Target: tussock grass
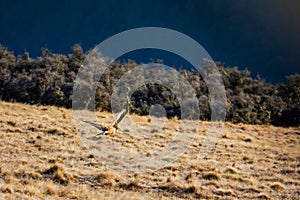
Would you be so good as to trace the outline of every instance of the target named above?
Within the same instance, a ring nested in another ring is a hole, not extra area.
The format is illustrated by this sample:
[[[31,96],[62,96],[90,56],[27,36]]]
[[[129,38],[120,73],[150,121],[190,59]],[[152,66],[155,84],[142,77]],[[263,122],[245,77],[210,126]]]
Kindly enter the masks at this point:
[[[214,192],[217,194],[223,196],[235,196],[236,194],[232,191],[234,190],[228,189],[220,189],[222,188],[218,189]]]
[[[196,135],[193,143],[181,157],[169,166],[142,174],[134,174],[106,168],[101,162],[97,160],[97,155],[90,153],[82,143],[73,123],[71,110],[64,109],[51,106],[32,106],[14,103],[0,103],[0,198],[15,199],[173,199],[299,199],[299,193],[295,192],[300,188],[299,159],[298,153],[300,137],[300,128],[282,128],[271,126],[261,126],[225,123],[224,132],[218,140],[213,152],[209,153],[204,159],[197,159],[199,149],[211,122],[197,122],[187,121],[187,132]],[[129,135],[131,128],[126,126],[126,131],[120,130],[114,135],[108,137],[124,145],[125,149],[132,153],[149,152],[149,156],[153,155],[150,151],[157,151],[167,145],[180,127],[178,125],[179,119],[171,119],[166,121],[162,130],[153,134],[153,139],[143,140]],[[113,118],[112,114],[105,112],[96,113],[102,125],[109,126]],[[150,117],[133,116],[133,120],[146,127],[151,123]]]
[[[239,170],[235,168],[230,166],[231,167],[227,167],[224,171],[224,173],[235,174],[239,173]]]
[[[257,198],[260,199],[268,199],[266,200],[271,199],[269,195],[264,193],[262,193],[258,195]]]
[[[284,190],[286,188],[282,183],[278,182],[275,182],[271,184],[270,188],[274,190]]]
[[[218,173],[212,171],[207,173],[206,173],[202,175],[203,178],[209,180],[220,180],[221,179],[221,175]]]

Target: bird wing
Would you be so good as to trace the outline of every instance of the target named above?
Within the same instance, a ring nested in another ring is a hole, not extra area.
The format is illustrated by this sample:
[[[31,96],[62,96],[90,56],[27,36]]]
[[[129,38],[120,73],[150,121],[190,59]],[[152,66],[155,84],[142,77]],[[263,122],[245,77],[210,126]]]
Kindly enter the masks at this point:
[[[126,109],[122,109],[121,111],[115,119],[110,127],[110,128],[114,127],[115,129],[117,127],[118,123],[120,123],[126,115],[128,111],[127,107]]]
[[[107,128],[93,122],[87,120],[83,120],[83,122],[90,124],[92,126],[93,126],[103,132],[107,130]]]
[[[105,127],[103,127],[100,125],[93,122],[87,120],[83,120],[84,122],[89,124],[102,131],[101,132],[100,134],[111,134],[115,133],[118,123],[120,123],[126,115],[128,111],[128,108],[124,109],[121,110],[121,111],[115,119],[112,124],[109,128]],[[92,139],[98,140],[100,138],[97,138],[93,137]]]

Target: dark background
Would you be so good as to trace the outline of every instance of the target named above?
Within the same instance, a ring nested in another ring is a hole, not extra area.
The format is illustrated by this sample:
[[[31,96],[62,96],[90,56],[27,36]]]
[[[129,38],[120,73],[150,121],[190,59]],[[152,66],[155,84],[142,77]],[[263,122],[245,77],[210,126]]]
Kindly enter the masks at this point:
[[[249,1],[243,0],[180,0],[128,1],[122,0],[116,1],[104,0],[100,1],[86,0],[61,1],[57,0],[34,1],[12,0],[0,0],[0,43],[12,50],[17,54],[22,54],[26,49],[32,57],[40,56],[42,47],[48,47],[52,52],[67,54],[71,52],[71,48],[75,43],[79,43],[83,46],[84,50],[88,50],[107,38],[119,32],[134,28],[150,26],[170,28],[181,32],[191,37],[197,41],[205,48],[215,61],[221,61],[226,65],[237,66],[241,69],[248,68],[254,77],[259,73],[266,81],[277,82],[284,81],[286,75],[300,72],[300,0],[253,0]]]

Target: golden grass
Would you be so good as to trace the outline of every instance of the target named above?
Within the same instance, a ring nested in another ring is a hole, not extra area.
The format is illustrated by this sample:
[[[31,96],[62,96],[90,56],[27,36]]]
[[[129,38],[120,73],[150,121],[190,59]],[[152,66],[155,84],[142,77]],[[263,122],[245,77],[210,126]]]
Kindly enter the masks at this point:
[[[205,174],[204,173],[202,177],[207,180],[220,180],[221,179],[221,175],[213,171],[209,172]]]
[[[285,187],[282,183],[278,182],[273,182],[275,183],[272,183],[270,187],[274,190],[284,190],[285,188]]]
[[[101,162],[96,159],[96,155],[88,152],[86,147],[82,145],[80,137],[77,133],[72,117],[72,111],[52,106],[33,106],[14,103],[0,102],[0,199],[160,199],[299,199],[300,177],[300,155],[300,128],[283,128],[265,125],[261,126],[225,123],[223,132],[220,136],[214,151],[210,153],[203,159],[197,158],[201,144],[211,123],[207,122],[186,121],[186,128],[189,133],[195,133],[196,135],[193,143],[181,157],[169,166],[154,171],[141,174],[135,173],[125,173],[118,170],[106,168]],[[128,152],[139,153],[149,153],[150,157],[153,152],[164,148],[180,128],[177,124],[181,121],[175,118],[166,121],[162,131],[155,131],[151,137],[155,138],[144,141],[126,134],[132,129],[127,126],[123,133],[120,129],[115,135],[109,136],[112,140],[120,142]],[[114,115],[106,112],[97,113],[100,122],[106,126],[110,125]],[[132,117],[140,126],[147,127],[151,122],[150,118],[133,115]]]

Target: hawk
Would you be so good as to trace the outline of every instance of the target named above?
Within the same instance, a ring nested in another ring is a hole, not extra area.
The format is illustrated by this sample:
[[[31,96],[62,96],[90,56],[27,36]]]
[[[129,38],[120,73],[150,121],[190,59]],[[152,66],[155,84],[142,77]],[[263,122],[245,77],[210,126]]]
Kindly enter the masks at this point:
[[[118,128],[118,125],[123,119],[126,115],[128,111],[128,109],[122,109],[122,110],[115,119],[109,128],[106,128],[108,129],[104,131],[104,134],[111,135],[109,134],[113,134],[115,133],[117,128]]]
[[[89,124],[93,126],[101,131],[99,134],[101,134],[110,135],[115,133],[117,128],[118,128],[118,124],[122,121],[128,112],[128,108],[124,109],[121,110],[121,111],[114,120],[111,125],[112,126],[106,127],[104,127],[98,124],[85,120],[84,121],[84,122]]]

